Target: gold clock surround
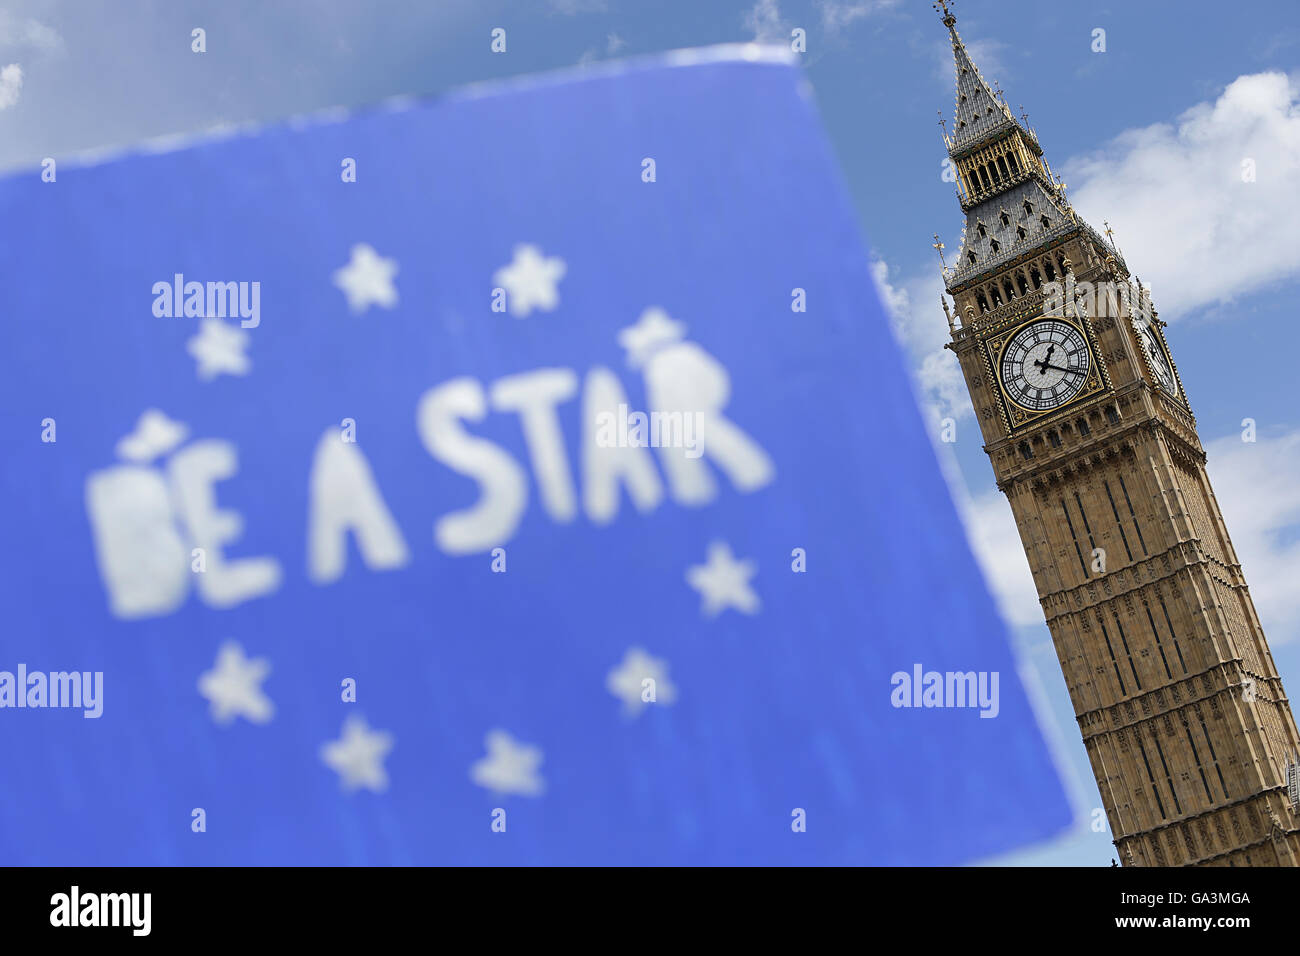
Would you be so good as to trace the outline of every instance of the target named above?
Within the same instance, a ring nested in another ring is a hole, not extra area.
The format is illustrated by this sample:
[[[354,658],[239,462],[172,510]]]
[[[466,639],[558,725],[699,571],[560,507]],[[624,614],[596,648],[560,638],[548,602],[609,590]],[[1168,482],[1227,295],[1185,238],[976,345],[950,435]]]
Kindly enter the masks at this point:
[[[1087,317],[1042,314],[1033,308],[1013,315],[988,330],[984,338],[984,362],[991,381],[996,381],[998,403],[1004,422],[1011,433],[1028,428],[1072,409],[1090,397],[1109,389],[1110,382],[1094,332]],[[1087,379],[1078,393],[1059,407],[1039,412],[1026,409],[1015,403],[1004,388],[1001,372],[1001,356],[1010,340],[1025,327],[1046,320],[1063,322],[1080,332],[1089,351],[1090,368]]]
[[[1157,392],[1167,399],[1173,400],[1181,406],[1190,410],[1187,402],[1185,389],[1170,350],[1158,330],[1157,320],[1150,320],[1148,333],[1156,348],[1160,349],[1172,375],[1178,394],[1173,394],[1161,385],[1159,376],[1152,365],[1151,356],[1147,354],[1147,347],[1140,333],[1136,335],[1139,346],[1138,350],[1148,378]],[[1130,323],[1137,324],[1137,319],[1130,318]]]

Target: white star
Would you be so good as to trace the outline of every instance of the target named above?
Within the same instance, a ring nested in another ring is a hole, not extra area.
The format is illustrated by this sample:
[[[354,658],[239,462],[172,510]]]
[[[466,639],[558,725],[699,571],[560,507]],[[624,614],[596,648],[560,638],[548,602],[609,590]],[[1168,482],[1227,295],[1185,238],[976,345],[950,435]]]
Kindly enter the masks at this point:
[[[699,591],[702,597],[702,613],[710,617],[716,616],[729,606],[749,615],[757,613],[762,604],[749,584],[749,580],[756,572],[756,567],[752,561],[735,559],[729,546],[722,542],[713,542],[709,548],[707,563],[690,567],[685,576],[691,587]]]
[[[676,698],[676,687],[669,681],[667,662],[650,656],[640,648],[631,648],[626,653],[622,664],[608,673],[606,685],[611,694],[623,699],[625,712],[631,716],[639,715],[647,703],[643,696],[646,688],[642,683],[648,679],[653,681],[656,703],[671,704]]]
[[[476,784],[498,793],[513,793],[534,796],[541,794],[545,785],[537,770],[544,756],[539,748],[517,742],[505,730],[494,730],[487,734],[485,740],[488,755],[473,764],[470,771],[471,780]]]
[[[116,444],[116,452],[122,458],[133,462],[146,463],[169,451],[185,439],[189,429],[183,424],[172,420],[164,413],[156,409],[147,409],[140,417],[134,431],[123,438]]]
[[[364,312],[374,303],[390,310],[397,304],[399,297],[392,278],[399,272],[396,260],[379,256],[374,248],[367,244],[361,243],[353,245],[349,263],[333,272],[333,283],[345,293],[349,307],[355,313]]]
[[[342,787],[349,792],[364,787],[378,793],[387,789],[389,780],[382,762],[395,743],[393,734],[383,731],[371,731],[363,717],[351,715],[344,722],[340,739],[322,745],[320,752],[322,761],[340,775]]]
[[[560,257],[544,257],[538,247],[528,244],[515,246],[513,260],[509,265],[499,268],[493,275],[494,284],[507,290],[510,313],[517,317],[527,317],[534,307],[547,312],[555,309],[559,301],[557,285],[568,269]]]
[[[245,657],[242,647],[236,642],[226,641],[219,650],[214,669],[203,673],[198,680],[198,692],[210,702],[210,715],[219,724],[229,724],[239,715],[254,723],[268,723],[274,714],[274,705],[261,689],[261,683],[269,675],[271,668],[266,658],[249,659]]]
[[[666,345],[680,341],[684,336],[686,328],[684,324],[674,320],[662,308],[652,307],[643,311],[636,325],[626,327],[619,332],[618,341],[628,352],[628,364],[635,368],[642,366],[654,352]]]
[[[188,352],[198,361],[197,372],[199,378],[206,381],[222,373],[234,375],[247,375],[251,364],[244,351],[248,344],[248,333],[237,327],[230,326],[215,318],[204,318],[201,322],[199,334],[189,339],[187,345]]]

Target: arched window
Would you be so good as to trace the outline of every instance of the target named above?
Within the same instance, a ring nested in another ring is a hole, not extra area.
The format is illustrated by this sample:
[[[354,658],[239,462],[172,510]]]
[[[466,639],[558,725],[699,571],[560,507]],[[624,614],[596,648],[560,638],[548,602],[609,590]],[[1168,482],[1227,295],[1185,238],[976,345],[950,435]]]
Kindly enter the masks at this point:
[[[1050,221],[1046,215],[1040,216],[1040,222],[1044,229],[1050,228]]]
[[[1020,295],[1024,295],[1028,293],[1029,289],[1023,272],[1016,272],[1016,282]]]
[[[1044,263],[1046,274],[1048,281],[1053,281],[1056,277],[1056,272],[1050,260],[1046,260]]]
[[[982,292],[976,293],[976,299],[979,310],[982,313],[989,311],[988,300]]]
[[[1031,266],[1030,271],[1030,277],[1033,288],[1036,290],[1040,288],[1043,282],[1042,277],[1037,268]]]
[[[1007,160],[1010,166],[1011,171],[1013,175],[1019,175],[1020,169],[1015,153],[1009,153],[1007,156]]]
[[[1052,430],[1047,433],[1048,443],[1054,448],[1059,448],[1061,445],[1061,440],[1059,434],[1054,430]]]
[[[1019,239],[1023,240],[1026,236],[1026,231],[1022,226],[1018,226],[1016,231]]]
[[[991,298],[993,307],[995,308],[1002,305],[1003,301],[999,292],[995,285],[991,291]]]
[[[978,260],[974,251],[968,251],[968,258],[970,263],[973,264]]]
[[[1003,284],[1003,288],[1007,301],[1009,301],[1014,298],[1014,290],[1010,279],[1004,279]]]
[[[986,237],[987,233],[985,226],[982,222],[977,222],[977,230],[981,238]]]
[[[1005,210],[1000,212],[1000,217],[1003,228],[1009,225],[1009,217]]]
[[[1000,249],[1000,245],[996,239],[990,240],[991,249],[993,253],[998,253]]]
[[[1005,157],[998,157],[998,165],[1004,179],[1009,179],[1010,175],[1007,168]]]
[[[1024,210],[1027,215],[1032,215],[1033,211],[1033,205],[1029,200],[1025,200],[1023,204]]]
[[[1018,447],[1021,455],[1026,460],[1034,458],[1033,452],[1028,442],[1023,441],[1020,442]]]
[[[1082,436],[1086,436],[1090,434],[1090,427],[1085,418],[1079,418],[1076,423],[1078,432]]]

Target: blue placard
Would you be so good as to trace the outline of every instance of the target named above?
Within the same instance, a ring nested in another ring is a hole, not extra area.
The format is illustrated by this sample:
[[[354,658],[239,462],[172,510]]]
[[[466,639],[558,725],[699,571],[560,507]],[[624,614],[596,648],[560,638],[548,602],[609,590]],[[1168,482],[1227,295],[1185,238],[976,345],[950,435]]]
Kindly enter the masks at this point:
[[[906,370],[869,277],[867,255],[800,72],[782,56],[748,46],[697,52],[219,137],[0,181],[2,532],[0,678],[0,861],[48,864],[745,864],[950,863],[974,860],[1051,834],[1069,823],[1066,801],[912,397]]]

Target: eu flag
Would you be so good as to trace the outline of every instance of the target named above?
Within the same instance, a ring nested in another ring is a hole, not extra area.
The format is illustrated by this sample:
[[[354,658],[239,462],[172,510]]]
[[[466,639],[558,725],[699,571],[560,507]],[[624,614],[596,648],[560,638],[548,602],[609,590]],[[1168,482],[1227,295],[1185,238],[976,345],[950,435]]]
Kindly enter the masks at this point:
[[[32,864],[946,864],[979,859],[1060,831],[1070,814],[995,608],[966,543],[869,272],[867,253],[800,70],[778,52],[751,46],[696,51],[168,144],[0,181],[2,305],[0,528],[0,728],[6,784],[0,791],[0,860]]]

